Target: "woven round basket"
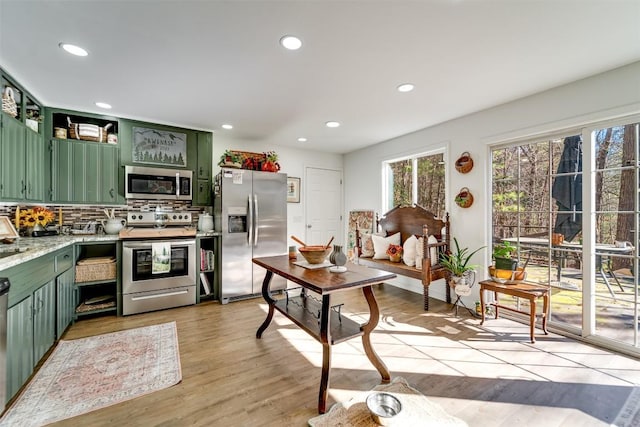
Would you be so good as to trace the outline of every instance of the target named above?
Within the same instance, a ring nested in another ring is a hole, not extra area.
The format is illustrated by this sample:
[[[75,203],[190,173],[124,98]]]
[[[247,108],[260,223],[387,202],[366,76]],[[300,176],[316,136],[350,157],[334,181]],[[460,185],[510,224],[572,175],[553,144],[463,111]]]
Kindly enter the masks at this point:
[[[463,152],[460,157],[456,160],[455,165],[456,170],[461,173],[465,174],[471,171],[473,167],[473,161],[469,153],[470,152]]]
[[[473,196],[467,187],[463,187],[455,197],[455,201],[457,205],[463,208],[467,208],[471,206],[473,204],[474,198]]]

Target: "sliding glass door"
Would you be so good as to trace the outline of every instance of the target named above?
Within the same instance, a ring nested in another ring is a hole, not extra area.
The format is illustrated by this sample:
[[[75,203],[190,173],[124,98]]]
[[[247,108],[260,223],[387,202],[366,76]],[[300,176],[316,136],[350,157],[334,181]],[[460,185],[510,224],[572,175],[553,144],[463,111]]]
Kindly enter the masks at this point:
[[[492,244],[509,241],[517,245],[520,266],[526,266],[527,280],[549,286],[551,293],[550,324],[568,332],[595,340],[604,340],[612,346],[630,347],[634,353],[638,348],[638,238],[635,230],[639,230],[638,173],[638,122],[624,123],[604,127],[584,128],[558,135],[492,148]],[[526,303],[515,298],[508,303],[518,306]]]

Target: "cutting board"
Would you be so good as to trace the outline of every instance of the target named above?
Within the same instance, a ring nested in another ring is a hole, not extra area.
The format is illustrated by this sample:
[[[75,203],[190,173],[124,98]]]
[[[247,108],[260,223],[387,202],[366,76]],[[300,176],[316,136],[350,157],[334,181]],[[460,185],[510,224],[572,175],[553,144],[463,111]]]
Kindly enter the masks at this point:
[[[134,228],[130,227],[122,229],[119,233],[119,238],[124,239],[158,238],[173,237],[192,237],[196,235],[196,229],[192,228],[173,227],[171,228]]]

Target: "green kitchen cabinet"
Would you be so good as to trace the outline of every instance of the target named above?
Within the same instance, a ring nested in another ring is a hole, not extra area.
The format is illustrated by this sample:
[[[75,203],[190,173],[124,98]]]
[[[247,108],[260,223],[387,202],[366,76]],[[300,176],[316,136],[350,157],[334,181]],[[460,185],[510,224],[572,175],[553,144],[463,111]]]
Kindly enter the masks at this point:
[[[193,205],[200,206],[207,206],[211,205],[211,185],[209,180],[197,179],[194,185]]]
[[[81,141],[52,139],[51,144],[51,187],[50,191],[51,201],[56,202],[107,204],[119,203],[118,181],[119,159],[119,147],[115,145]]]
[[[56,292],[55,279],[44,285],[34,292],[32,301],[33,303],[33,336],[34,340],[33,345],[33,359],[36,364],[55,342],[56,328]]]
[[[55,281],[50,281],[39,288],[31,295],[9,309],[7,313],[7,397],[11,398],[20,388],[32,373],[34,367],[51,347],[55,341]]]
[[[7,401],[14,396],[31,375],[34,366],[33,351],[33,308],[32,297],[30,295],[22,301],[7,310],[7,342],[6,365],[7,370],[6,381]]]
[[[75,278],[74,269],[71,268],[56,277],[56,300],[57,308],[56,331],[56,336],[59,340],[67,327],[71,324],[74,319],[75,309],[77,305],[75,288],[74,283]]]
[[[40,201],[44,200],[44,163],[45,159],[44,146],[44,139],[42,135],[32,130],[27,128],[25,137],[26,155],[25,159],[26,169],[26,199],[30,201]]]
[[[73,161],[73,145],[71,141],[54,139],[50,143],[51,185],[49,197],[51,201],[58,202],[72,202],[74,199],[73,188],[74,178],[72,173]]]
[[[198,132],[197,135],[197,166],[196,177],[198,180],[202,179],[211,180],[212,168],[212,134],[209,132]]]
[[[42,135],[28,128],[20,122],[2,112],[1,122],[2,130],[1,142],[2,180],[0,187],[1,198],[5,200],[17,200],[42,201],[44,194],[43,170],[44,160],[43,140]]]
[[[25,163],[26,149],[24,142],[26,131],[26,127],[17,120],[3,113],[2,114],[2,144],[1,148],[2,168],[2,172],[1,195],[2,199],[13,199],[20,200],[26,198],[26,184],[25,179],[26,167]]]

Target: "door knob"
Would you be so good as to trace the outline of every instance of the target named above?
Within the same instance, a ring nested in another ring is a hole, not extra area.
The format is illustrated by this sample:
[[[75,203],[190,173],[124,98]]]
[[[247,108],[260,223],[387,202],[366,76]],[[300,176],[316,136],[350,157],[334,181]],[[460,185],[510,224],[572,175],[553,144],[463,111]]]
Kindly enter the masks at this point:
[[[308,226],[307,224],[307,228],[310,228],[308,229],[312,228],[312,226],[310,223]]]

